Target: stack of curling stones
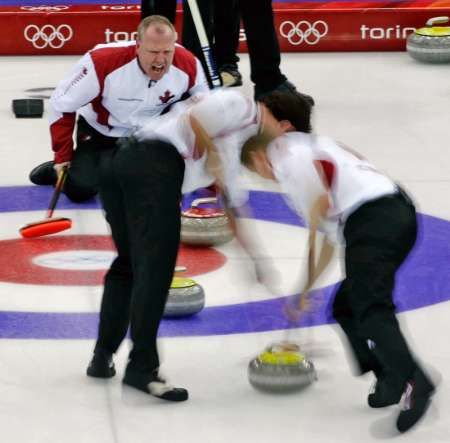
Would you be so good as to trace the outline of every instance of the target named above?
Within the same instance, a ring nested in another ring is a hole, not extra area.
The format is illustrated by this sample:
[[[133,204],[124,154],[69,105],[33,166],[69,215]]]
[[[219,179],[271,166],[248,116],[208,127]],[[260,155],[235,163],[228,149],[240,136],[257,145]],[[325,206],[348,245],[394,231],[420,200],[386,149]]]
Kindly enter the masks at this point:
[[[175,275],[172,280],[164,312],[164,317],[183,317],[193,315],[199,312],[204,308],[205,302],[205,296],[203,288],[197,283],[193,279],[180,277]],[[175,272],[185,271],[187,268],[182,267],[180,268],[176,268]]]
[[[429,63],[450,63],[450,26],[436,26],[448,23],[449,17],[444,16],[442,17],[435,17],[430,19],[426,22],[426,26],[418,29],[407,38],[407,50],[411,57],[419,61]]]
[[[230,241],[233,237],[233,233],[230,227],[228,218],[223,210],[217,206],[218,201],[216,197],[208,197],[194,200],[191,205],[190,209],[182,212],[181,219],[181,240],[185,245],[204,246],[213,246],[222,244]],[[204,204],[215,204],[215,207],[198,207]]]
[[[257,389],[270,392],[291,392],[307,386],[317,379],[316,371],[312,362],[308,360],[300,350],[299,346],[293,343],[287,342],[281,342],[270,345],[260,354],[249,363],[248,370],[248,376],[250,384]]]

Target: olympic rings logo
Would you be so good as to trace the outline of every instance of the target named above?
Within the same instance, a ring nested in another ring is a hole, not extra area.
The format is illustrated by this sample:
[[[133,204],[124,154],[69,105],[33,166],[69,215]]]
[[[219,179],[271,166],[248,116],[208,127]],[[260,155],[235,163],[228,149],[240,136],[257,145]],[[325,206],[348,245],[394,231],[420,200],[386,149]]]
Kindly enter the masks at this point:
[[[27,41],[31,42],[36,49],[43,49],[48,46],[54,49],[60,49],[68,41],[73,37],[73,30],[68,24],[62,24],[55,28],[53,25],[46,24],[41,29],[37,25],[31,24],[24,29],[24,36]]]
[[[42,5],[44,6],[22,6],[20,9],[27,11],[59,11],[69,9],[69,6],[62,5],[46,6]]]
[[[279,29],[281,36],[285,38],[293,45],[299,45],[304,42],[309,45],[314,45],[318,43],[320,39],[328,33],[328,24],[321,20],[316,21],[312,24],[307,21],[303,20],[295,24],[291,21],[285,21],[281,24]]]

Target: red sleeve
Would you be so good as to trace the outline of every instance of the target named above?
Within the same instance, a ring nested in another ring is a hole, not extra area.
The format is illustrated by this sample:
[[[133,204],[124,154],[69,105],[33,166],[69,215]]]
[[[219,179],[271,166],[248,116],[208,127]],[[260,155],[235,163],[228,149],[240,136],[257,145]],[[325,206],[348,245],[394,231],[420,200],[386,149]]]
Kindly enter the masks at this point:
[[[183,47],[177,45],[175,48],[174,58],[173,61],[173,65],[183,71],[188,75],[189,81],[188,90],[192,88],[196,82],[197,70],[196,58],[192,53]]]
[[[76,118],[76,113],[63,113],[61,118],[55,121],[50,125],[50,129],[52,144],[52,148],[55,153],[55,163],[60,163],[68,161],[71,161],[73,154],[73,139],[72,139]]]
[[[334,180],[335,174],[335,167],[333,163],[327,160],[314,160],[314,164],[319,175],[326,189],[331,189]]]

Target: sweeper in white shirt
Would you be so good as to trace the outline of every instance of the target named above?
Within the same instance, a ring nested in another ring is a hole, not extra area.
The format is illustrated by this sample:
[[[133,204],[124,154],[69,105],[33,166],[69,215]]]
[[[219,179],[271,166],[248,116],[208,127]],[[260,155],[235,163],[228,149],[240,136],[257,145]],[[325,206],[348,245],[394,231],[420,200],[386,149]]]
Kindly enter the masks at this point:
[[[262,134],[248,141],[242,149],[242,163],[261,176],[278,182],[291,205],[306,221],[310,229],[308,281],[303,294],[303,298],[331,258],[331,241],[341,240],[345,246],[345,276],[332,300],[333,316],[345,332],[361,373],[373,371],[377,379],[374,392],[368,396],[369,407],[378,408],[398,403],[404,395],[403,408],[398,417],[396,425],[399,432],[408,431],[426,412],[435,389],[433,384],[413,357],[398,324],[392,297],[396,273],[414,246],[417,234],[416,212],[413,203],[401,188],[362,157],[329,138],[311,134],[309,108],[292,102],[287,94],[275,93],[263,100],[265,113],[261,123]],[[315,238],[318,229],[326,235],[324,245],[316,262]],[[305,130],[298,132],[302,120]]]
[[[116,145],[102,155],[98,173],[101,178],[100,195],[118,255],[107,272],[100,314],[99,331],[93,357],[86,373],[94,377],[109,378],[115,375],[113,356],[126,334],[129,325],[132,347],[122,383],[147,393],[171,401],[183,401],[188,399],[187,389],[170,387],[159,375],[159,355],[157,349],[157,334],[173,275],[180,239],[180,202],[182,193],[215,183],[224,195],[228,207],[236,207],[245,202],[246,197],[237,184],[240,171],[240,148],[247,139],[259,132],[262,106],[236,92],[219,90],[194,98],[172,110],[164,116],[149,119],[147,124],[129,137],[120,139]]]

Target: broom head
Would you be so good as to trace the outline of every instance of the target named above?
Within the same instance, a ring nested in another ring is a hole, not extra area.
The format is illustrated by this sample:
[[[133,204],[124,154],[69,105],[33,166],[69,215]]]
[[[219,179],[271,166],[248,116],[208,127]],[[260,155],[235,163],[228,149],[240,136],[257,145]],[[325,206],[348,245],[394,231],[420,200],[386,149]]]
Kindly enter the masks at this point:
[[[71,219],[67,218],[59,217],[61,218],[49,218],[39,221],[27,224],[20,229],[20,233],[22,237],[27,238],[32,238],[44,236],[52,234],[66,230],[71,228],[72,224]]]

